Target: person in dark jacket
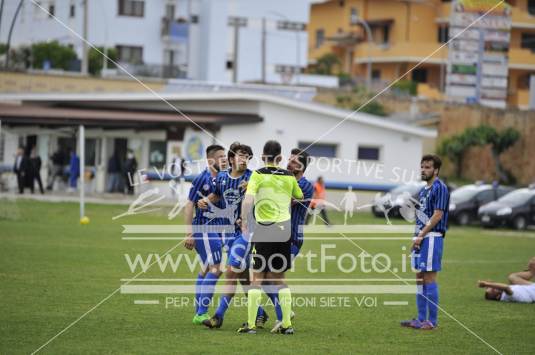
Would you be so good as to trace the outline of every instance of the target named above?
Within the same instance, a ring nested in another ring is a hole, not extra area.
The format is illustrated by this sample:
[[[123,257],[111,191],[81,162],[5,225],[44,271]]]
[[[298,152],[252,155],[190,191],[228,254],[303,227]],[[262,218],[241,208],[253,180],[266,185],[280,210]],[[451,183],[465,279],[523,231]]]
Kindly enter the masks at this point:
[[[127,157],[127,158],[124,164],[124,169],[125,179],[127,190],[127,194],[133,194],[134,192],[134,179],[135,173],[137,169],[137,161],[134,155],[134,154],[133,150],[129,149],[128,148]]]
[[[52,165],[50,169],[49,179],[47,186],[47,190],[52,190],[54,186],[54,182],[58,176],[62,180],[64,173],[65,159],[65,155],[59,148],[50,158]]]
[[[15,158],[14,166],[13,170],[17,177],[17,182],[20,195],[24,193],[24,188],[28,185],[27,181],[30,174],[30,165],[28,157],[25,156],[23,147],[18,147]]]
[[[41,194],[44,194],[44,191],[40,173],[42,163],[41,159],[39,155],[37,155],[36,149],[34,146],[31,151],[30,159],[31,175],[30,173],[31,185],[31,189],[33,193],[35,179],[37,181]]]
[[[120,180],[121,166],[120,160],[116,152],[115,151],[108,161],[107,171],[108,175],[107,190],[110,193],[119,191]]]

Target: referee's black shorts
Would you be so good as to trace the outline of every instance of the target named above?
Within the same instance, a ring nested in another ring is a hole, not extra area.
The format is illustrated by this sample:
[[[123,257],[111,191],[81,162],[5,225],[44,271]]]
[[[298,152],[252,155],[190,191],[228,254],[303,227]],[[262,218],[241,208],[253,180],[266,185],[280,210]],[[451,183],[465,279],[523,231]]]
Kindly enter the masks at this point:
[[[252,238],[252,260],[251,269],[256,272],[270,272],[281,273],[286,271],[291,268],[292,263],[291,252],[291,221],[287,221],[274,223],[261,223],[257,222],[254,227]]]

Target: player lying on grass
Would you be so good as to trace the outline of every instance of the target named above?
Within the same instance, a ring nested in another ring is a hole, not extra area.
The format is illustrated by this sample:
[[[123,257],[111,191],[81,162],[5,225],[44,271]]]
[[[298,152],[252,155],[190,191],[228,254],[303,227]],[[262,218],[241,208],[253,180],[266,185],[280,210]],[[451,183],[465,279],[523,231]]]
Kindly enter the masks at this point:
[[[201,269],[197,277],[195,297],[195,314],[192,322],[197,325],[201,325],[203,320],[208,319],[207,309],[211,301],[213,294],[213,289],[217,281],[221,274],[220,266],[222,254],[222,244],[221,235],[209,229],[222,223],[221,218],[212,218],[204,215],[210,211],[202,210],[196,206],[197,201],[211,192],[216,177],[219,171],[226,170],[227,161],[224,148],[218,145],[211,145],[206,148],[207,164],[207,168],[194,179],[189,193],[187,205],[185,205],[185,223],[187,230],[184,246],[190,250],[195,249],[201,261]],[[192,215],[195,209],[195,216]]]
[[[232,299],[235,295],[237,284],[239,279],[246,294],[249,286],[248,263],[249,243],[241,234],[240,218],[241,205],[248,181],[252,173],[247,166],[253,155],[252,149],[248,146],[235,142],[230,146],[228,154],[228,161],[230,165],[230,171],[220,172],[216,178],[213,191],[206,197],[197,202],[197,206],[202,209],[212,208],[215,213],[223,217],[228,225],[235,225],[235,231],[223,234],[224,245],[228,252],[227,265],[223,294],[218,307],[213,317],[204,320],[203,324],[210,328],[219,328],[223,325],[224,316]],[[269,317],[260,306],[257,316],[256,327],[262,327]],[[222,200],[224,204],[223,209],[219,210],[213,206]]]
[[[530,260],[527,270],[510,274],[508,278],[510,285],[488,281],[478,281],[478,287],[485,288],[485,299],[488,300],[508,302],[529,303],[535,303],[535,285],[532,281],[535,277],[535,257]]]

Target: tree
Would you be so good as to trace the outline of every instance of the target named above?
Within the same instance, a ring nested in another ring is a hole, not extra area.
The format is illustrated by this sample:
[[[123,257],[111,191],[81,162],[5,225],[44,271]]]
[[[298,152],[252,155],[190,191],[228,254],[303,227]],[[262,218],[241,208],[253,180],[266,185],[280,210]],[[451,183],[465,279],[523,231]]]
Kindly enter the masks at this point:
[[[520,137],[520,133],[513,128],[508,128],[503,131],[499,132],[493,127],[486,125],[479,125],[481,126],[468,128],[459,135],[455,135],[444,140],[440,145],[438,150],[439,154],[445,155],[456,165],[456,176],[461,177],[461,168],[462,158],[465,152],[469,147],[476,146],[483,146],[490,145],[491,152],[499,180],[504,183],[514,183],[514,176],[503,167],[499,158],[501,154],[505,152],[517,142]]]
[[[91,48],[89,52],[89,71],[91,75],[99,75],[103,68],[105,57],[100,53],[104,53],[109,58],[114,61],[118,60],[117,59],[117,52],[115,48],[107,48],[105,53],[103,47],[97,47],[98,51],[94,48]],[[114,68],[115,64],[108,59],[107,68]]]
[[[331,53],[328,53],[318,58],[315,71],[316,74],[327,75],[332,75],[333,73],[333,69],[340,66],[340,60],[335,54]]]
[[[438,153],[447,157],[451,161],[452,161],[455,167],[455,174],[457,178],[461,178],[461,169],[462,159],[467,147],[465,143],[464,138],[460,135],[456,135],[445,139],[442,141],[438,149]]]
[[[52,68],[67,70],[70,68],[72,61],[76,60],[77,58],[76,52],[71,47],[61,44],[57,41],[50,42],[43,42],[32,44],[31,48],[33,60],[33,68],[42,68],[45,61],[49,61]]]

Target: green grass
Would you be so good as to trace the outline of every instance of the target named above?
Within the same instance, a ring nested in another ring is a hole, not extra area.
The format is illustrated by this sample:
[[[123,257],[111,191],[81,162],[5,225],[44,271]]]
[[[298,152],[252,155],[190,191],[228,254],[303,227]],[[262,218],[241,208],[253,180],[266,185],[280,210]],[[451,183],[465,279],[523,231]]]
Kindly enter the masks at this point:
[[[222,329],[213,331],[191,325],[192,307],[168,307],[164,305],[134,305],[136,299],[159,299],[163,304],[166,295],[125,295],[118,292],[43,348],[41,353],[274,353],[424,353],[490,353],[490,348],[447,315],[440,313],[440,327],[431,333],[400,328],[397,322],[415,314],[414,295],[368,295],[377,298],[378,307],[358,307],[354,301],[350,307],[297,307],[294,323],[296,334],[291,337],[274,336],[265,331],[253,336],[235,334],[235,330],[246,318],[246,307],[230,307]],[[121,286],[120,278],[133,277],[125,261],[124,253],[165,253],[178,241],[121,241],[122,224],[161,224],[178,222],[167,220],[168,208],[149,214],[127,217],[112,222],[111,217],[126,211],[126,206],[88,205],[86,210],[92,222],[84,227],[77,223],[78,208],[76,204],[0,200],[0,354],[31,353]],[[440,282],[441,306],[452,316],[502,353],[535,353],[535,345],[530,337],[535,331],[535,306],[484,301],[481,290],[475,287],[476,280],[480,278],[505,281],[507,273],[522,269],[535,250],[535,232],[520,233],[503,230],[490,231],[474,227],[465,228],[453,227],[447,237]],[[397,240],[380,241],[358,240],[356,244],[370,253],[385,253],[393,258],[393,267],[400,267],[402,250],[407,241]],[[305,271],[305,262],[299,262],[296,270],[288,277],[392,278],[392,273],[368,274],[358,271],[348,274],[337,271],[334,264],[327,264],[326,273],[310,274]],[[346,240],[329,241],[337,247],[331,253],[360,253],[359,248]],[[194,277],[182,267],[176,274],[164,273],[152,268],[144,277]],[[357,214],[352,223],[385,223],[368,214]],[[319,253],[320,241],[308,240],[302,251]],[[383,306],[383,300],[409,301],[409,306]],[[412,278],[413,274],[409,271],[399,273],[401,277]],[[330,217],[339,224],[342,215],[334,214]],[[307,295],[317,299],[328,295]],[[185,252],[181,246],[172,253]],[[268,312],[273,316],[273,309],[268,307]]]

